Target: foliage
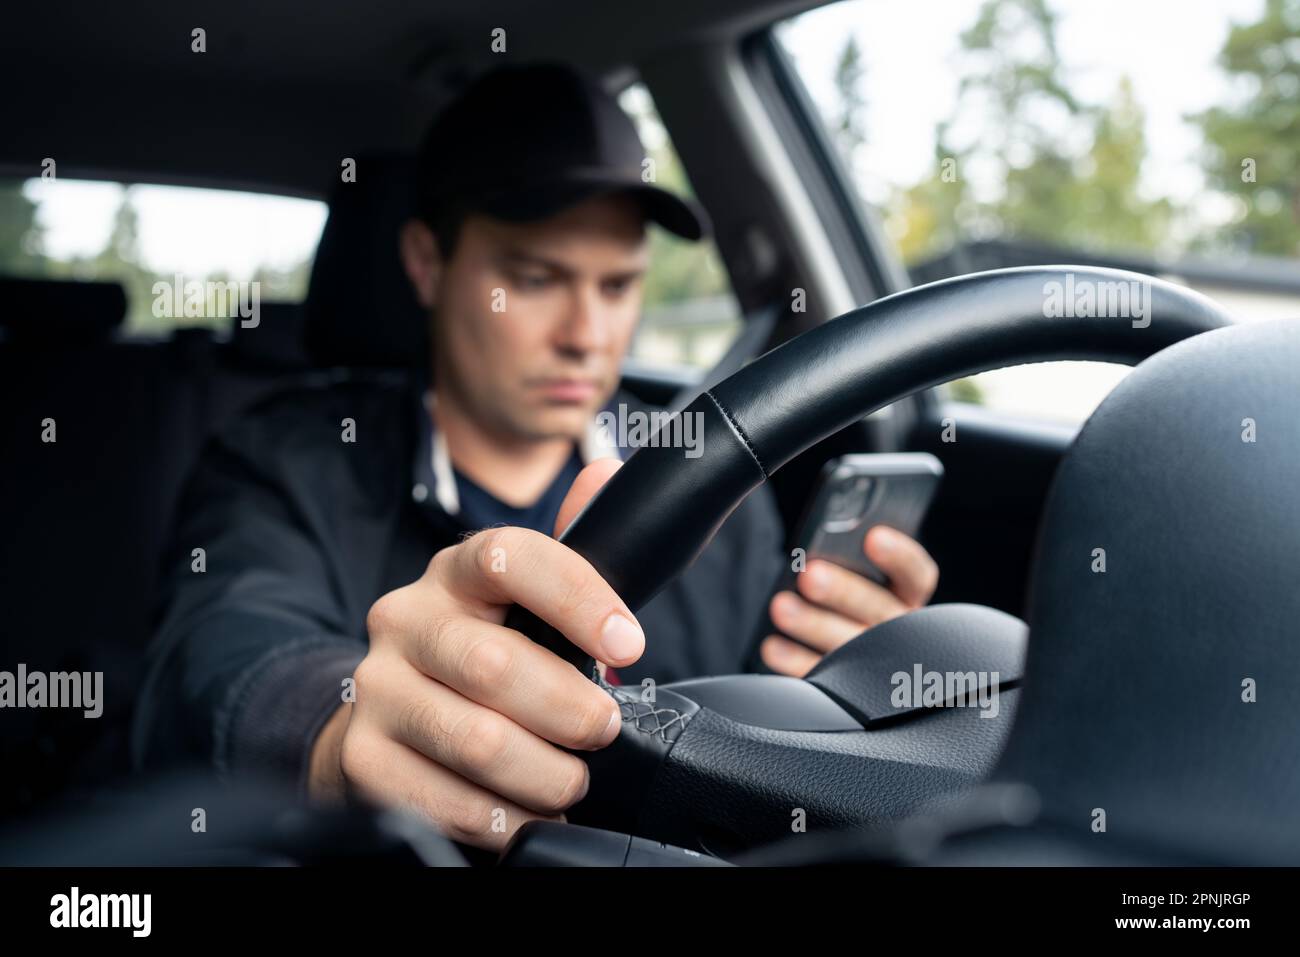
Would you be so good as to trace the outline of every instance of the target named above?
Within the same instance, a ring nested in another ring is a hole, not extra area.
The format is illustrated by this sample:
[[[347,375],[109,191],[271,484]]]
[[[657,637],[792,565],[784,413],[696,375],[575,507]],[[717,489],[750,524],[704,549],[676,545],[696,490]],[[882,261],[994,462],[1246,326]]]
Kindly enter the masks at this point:
[[[1207,144],[1203,160],[1208,179],[1215,187],[1238,200],[1239,218],[1233,228],[1235,244],[1246,251],[1300,257],[1300,0],[1267,0],[1262,16],[1254,23],[1233,25],[1219,55],[1219,63],[1242,91],[1233,103],[1216,106],[1191,118],[1200,126]],[[1206,246],[1227,245],[1218,237],[1206,237]]]
[[[1127,77],[1122,78],[1110,102],[1101,107],[1081,104],[1069,90],[1056,41],[1056,18],[1044,0],[985,0],[973,25],[960,36],[963,53],[958,104],[952,117],[937,126],[934,165],[925,178],[896,191],[887,218],[905,261],[912,264],[969,238],[979,239],[1003,236],[1103,250],[1155,249],[1167,240],[1175,208],[1167,198],[1144,198],[1139,187],[1146,148],[1143,113]],[[963,128],[962,118],[972,114],[988,117],[976,130]]]

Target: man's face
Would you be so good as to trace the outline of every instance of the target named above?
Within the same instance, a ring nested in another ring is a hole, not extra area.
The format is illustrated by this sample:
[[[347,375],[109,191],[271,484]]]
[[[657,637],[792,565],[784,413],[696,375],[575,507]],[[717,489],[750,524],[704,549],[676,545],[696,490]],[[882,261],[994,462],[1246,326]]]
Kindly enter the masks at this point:
[[[450,259],[439,259],[431,290],[435,379],[484,428],[503,437],[533,439],[579,436],[618,386],[621,364],[639,317],[648,252],[642,210],[632,198],[616,195],[591,199],[537,223],[508,223],[480,216],[466,218]]]

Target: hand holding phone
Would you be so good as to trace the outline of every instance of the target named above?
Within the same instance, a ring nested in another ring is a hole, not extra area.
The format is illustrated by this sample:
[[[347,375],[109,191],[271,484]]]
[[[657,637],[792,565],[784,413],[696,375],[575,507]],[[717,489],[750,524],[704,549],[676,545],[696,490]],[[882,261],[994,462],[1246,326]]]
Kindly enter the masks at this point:
[[[779,634],[783,639],[770,643],[791,666],[772,669],[802,674],[828,651],[882,620],[927,601],[938,573],[931,558],[911,539],[916,537],[943,473],[940,462],[929,454],[848,455],[826,464],[804,514],[789,565],[778,581],[774,593],[789,592],[768,605],[773,614],[762,616],[751,663],[756,667],[765,667],[760,647],[769,635]],[[896,583],[867,556],[863,542],[870,529],[883,525],[902,533],[900,559],[909,559],[892,565],[900,577]],[[817,594],[813,585],[819,576],[799,576],[818,560],[838,567],[813,566],[829,584],[824,595]]]
[[[889,578],[867,558],[863,548],[864,535],[875,525],[886,525],[912,538],[916,537],[943,473],[940,460],[927,453],[846,455],[827,463],[803,519],[797,542],[805,551],[807,560],[825,559],[885,586]]]

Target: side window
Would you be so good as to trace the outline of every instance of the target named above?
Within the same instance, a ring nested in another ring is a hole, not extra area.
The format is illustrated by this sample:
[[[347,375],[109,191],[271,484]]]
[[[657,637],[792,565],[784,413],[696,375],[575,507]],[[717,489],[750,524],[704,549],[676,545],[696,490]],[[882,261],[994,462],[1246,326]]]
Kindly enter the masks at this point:
[[[1182,10],[1173,0],[1140,4],[1115,0],[921,0],[906,5],[880,0],[845,0],[787,20],[774,30],[842,154],[863,200],[876,208],[915,283],[1007,266],[1077,262],[1116,266],[1182,282],[1216,299],[1241,321],[1300,315],[1300,201],[1295,182],[1300,146],[1295,130],[1300,83],[1300,7],[1293,3],[1235,0],[1182,19],[1178,43],[1158,41]],[[1012,412],[1081,422],[1127,372],[1126,367],[1096,363],[1053,363],[984,373],[946,386],[948,396]]]
[[[260,301],[294,302],[303,300],[316,245],[326,218],[326,204],[305,199],[221,190],[40,178],[0,180],[0,274],[49,279],[116,280],[125,287],[128,303],[123,331],[128,335],[159,335],[185,325],[228,326],[235,311],[229,295],[238,287],[247,298],[255,287]],[[198,289],[204,297],[201,307],[183,308]]]
[[[646,279],[644,313],[629,353],[632,358],[649,365],[707,370],[720,358],[740,330],[742,317],[715,245],[710,238],[694,244],[674,236],[657,227],[652,227],[650,268]],[[646,165],[645,175],[652,175],[659,185],[688,196],[693,195],[686,174],[644,85],[636,84],[627,88],[619,98],[620,105],[634,120],[652,165]]]

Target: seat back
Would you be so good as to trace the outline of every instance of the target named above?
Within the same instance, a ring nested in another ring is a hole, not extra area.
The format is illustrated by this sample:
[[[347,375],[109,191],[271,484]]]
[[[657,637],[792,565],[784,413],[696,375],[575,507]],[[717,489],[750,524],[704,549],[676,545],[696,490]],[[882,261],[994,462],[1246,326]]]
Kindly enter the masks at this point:
[[[304,311],[305,337],[308,354],[316,365],[357,367],[420,368],[428,363],[427,316],[418,302],[404,271],[398,250],[401,225],[415,213],[415,160],[400,156],[359,157],[356,182],[340,183],[330,201],[330,210],[314,262]]]
[[[26,810],[62,789],[92,786],[127,769],[127,730],[157,603],[158,564],[182,485],[208,435],[302,367],[290,344],[298,328],[298,307],[263,303],[260,328],[241,331],[226,345],[205,329],[183,329],[164,341],[113,337],[125,311],[125,297],[117,284],[1,280],[0,289],[0,445],[0,610],[1,671],[103,673],[102,716],[88,719],[77,709],[6,709],[0,722],[0,815]]]

